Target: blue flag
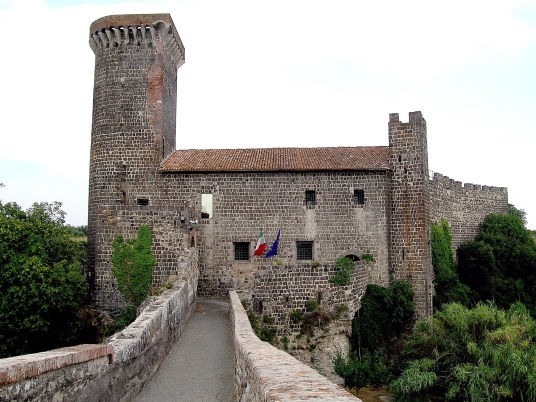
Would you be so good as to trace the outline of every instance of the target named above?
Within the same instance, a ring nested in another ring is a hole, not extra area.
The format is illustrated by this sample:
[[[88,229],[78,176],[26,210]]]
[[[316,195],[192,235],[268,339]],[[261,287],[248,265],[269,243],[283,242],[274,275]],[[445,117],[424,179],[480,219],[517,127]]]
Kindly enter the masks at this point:
[[[276,239],[270,248],[270,249],[266,255],[265,258],[269,258],[274,256],[278,254],[278,246],[280,235],[280,228]]]

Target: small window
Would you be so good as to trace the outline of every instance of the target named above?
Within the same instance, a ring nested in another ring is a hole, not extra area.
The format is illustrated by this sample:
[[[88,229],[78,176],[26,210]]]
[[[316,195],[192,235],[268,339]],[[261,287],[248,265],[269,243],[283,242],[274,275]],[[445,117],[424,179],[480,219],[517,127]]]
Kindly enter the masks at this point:
[[[207,219],[213,217],[213,194],[201,194],[201,218],[203,219]]]
[[[364,190],[354,190],[354,194],[353,199],[354,205],[364,205],[365,198],[364,195]]]
[[[314,190],[306,190],[305,193],[305,205],[309,206],[313,206],[316,205],[316,191]]]
[[[313,242],[297,242],[297,260],[313,260]]]
[[[149,204],[149,199],[147,198],[137,198],[137,205],[142,206],[148,206]]]
[[[245,261],[249,260],[249,247],[250,243],[248,242],[235,242],[234,245],[234,259],[238,261]]]

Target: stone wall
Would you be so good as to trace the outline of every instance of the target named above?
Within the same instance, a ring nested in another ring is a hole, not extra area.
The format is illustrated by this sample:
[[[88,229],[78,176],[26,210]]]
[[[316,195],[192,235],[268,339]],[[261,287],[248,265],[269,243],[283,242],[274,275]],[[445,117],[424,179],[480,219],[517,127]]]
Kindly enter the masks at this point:
[[[452,236],[452,246],[454,251],[463,242],[473,240],[479,230],[479,226],[483,221],[486,215],[493,213],[499,213],[504,214],[508,213],[508,194],[506,188],[476,185],[468,183],[463,184],[438,173],[435,173],[429,182],[431,211],[431,220],[438,223],[444,218],[449,224]]]
[[[274,263],[263,257],[252,257],[258,234],[262,227],[269,246],[274,240],[280,228],[279,254],[273,258],[288,266],[310,262],[297,260],[296,249],[297,242],[308,241],[313,243],[313,259],[325,264],[332,264],[339,257],[352,254],[359,257],[364,253],[371,253],[377,261],[374,276],[377,283],[388,284],[388,218],[389,182],[386,172],[380,172],[258,173],[236,172],[231,173],[183,174],[163,174],[162,187],[170,199],[161,198],[156,201],[164,206],[174,198],[183,199],[200,211],[201,193],[213,193],[213,216],[200,222],[198,235],[200,242],[200,295],[213,296],[225,296],[229,290],[252,290],[255,286],[256,272],[264,265],[270,266]],[[234,242],[249,242],[251,258],[245,261],[236,261],[234,257]],[[355,205],[353,199],[354,189],[364,190],[365,205]],[[316,190],[316,206],[305,205],[305,194],[307,190]]]
[[[361,401],[340,387],[334,384],[314,370],[300,362],[291,356],[265,342],[260,341],[252,331],[247,315],[243,308],[236,292],[230,292],[231,302],[231,317],[235,348],[235,391],[239,402],[260,402],[277,401],[281,402],[300,401]]]
[[[0,360],[0,401],[22,400],[27,401],[42,401],[46,400],[94,402],[107,401],[127,401],[139,393],[145,383],[158,369],[171,348],[181,335],[196,305],[197,270],[192,266],[184,280],[178,280],[171,289],[167,290],[160,296],[150,300],[135,322],[110,338],[106,345],[84,345]]]

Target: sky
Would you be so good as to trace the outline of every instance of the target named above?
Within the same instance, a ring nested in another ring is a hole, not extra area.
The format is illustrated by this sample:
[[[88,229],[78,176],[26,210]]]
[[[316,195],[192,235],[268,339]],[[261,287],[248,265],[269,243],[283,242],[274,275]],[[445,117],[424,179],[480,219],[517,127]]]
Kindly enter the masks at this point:
[[[14,201],[26,209],[34,202],[62,201],[68,224],[87,225],[87,207],[94,57],[88,43],[90,23],[101,17],[114,14],[170,13],[186,49],[186,62],[178,72],[177,149],[215,148],[310,147],[388,145],[388,114],[399,113],[401,121],[408,121],[408,112],[422,111],[428,127],[429,169],[460,181],[508,188],[509,202],[528,213],[528,227],[536,230],[536,192],[533,180],[536,163],[536,136],[533,116],[536,111],[536,0],[452,0],[448,2],[383,0],[370,1],[354,0],[200,0],[168,1],[0,0],[0,25],[4,30],[0,68],[0,184],[0,200],[4,203]]]

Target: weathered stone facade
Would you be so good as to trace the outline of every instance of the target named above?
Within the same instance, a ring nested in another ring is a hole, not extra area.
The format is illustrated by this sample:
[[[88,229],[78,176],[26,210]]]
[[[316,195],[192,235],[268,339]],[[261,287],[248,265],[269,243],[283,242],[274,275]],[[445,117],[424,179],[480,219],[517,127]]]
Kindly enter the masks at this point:
[[[96,57],[90,180],[89,217],[90,279],[95,278],[93,289],[96,303],[108,308],[116,308],[121,302],[111,270],[111,243],[118,234],[132,238],[140,224],[152,226],[154,237],[153,249],[158,262],[154,281],[157,287],[169,275],[177,273],[181,256],[186,248],[194,246],[198,249],[200,269],[199,294],[207,296],[222,296],[234,289],[274,316],[280,329],[294,330],[288,319],[288,311],[304,308],[305,300],[317,298],[326,310],[342,302],[355,311],[368,283],[388,285],[392,279],[406,279],[413,285],[420,316],[431,314],[432,274],[429,231],[430,221],[445,217],[451,224],[456,243],[468,237],[488,212],[507,212],[507,190],[453,185],[437,176],[430,182],[428,168],[426,123],[420,112],[410,113],[409,123],[400,122],[397,114],[390,114],[388,147],[298,148],[237,150],[175,150],[176,71],[184,61],[184,48],[169,14],[104,17],[90,27],[90,43]],[[337,288],[328,281],[335,274],[332,265],[337,258],[348,255],[360,260],[365,253],[374,256],[374,262],[358,261],[351,285]],[[271,244],[280,228],[279,254],[271,260],[252,256],[260,228]],[[212,195],[212,212],[202,215],[202,194]],[[250,258],[236,259],[234,248],[245,243]],[[298,258],[297,248],[304,244],[311,250],[311,258]]]

